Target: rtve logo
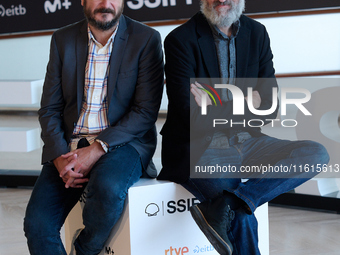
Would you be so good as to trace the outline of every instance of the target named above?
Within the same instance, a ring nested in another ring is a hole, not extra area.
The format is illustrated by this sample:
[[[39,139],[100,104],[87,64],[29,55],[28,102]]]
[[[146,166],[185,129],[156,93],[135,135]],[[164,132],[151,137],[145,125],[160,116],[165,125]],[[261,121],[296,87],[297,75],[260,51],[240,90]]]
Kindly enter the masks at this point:
[[[171,245],[170,248],[165,250],[165,255],[183,255],[189,252],[189,248],[185,246],[186,247],[173,248]]]
[[[156,8],[160,6],[161,5],[164,7],[172,6],[176,6],[176,0],[131,0],[133,1],[129,0],[131,1],[127,1],[127,5],[130,9],[135,10],[141,9],[144,5],[149,8]],[[192,5],[192,0],[179,0],[181,1],[185,1],[186,3],[186,5]]]
[[[52,3],[48,0],[44,2],[44,9],[46,14],[50,13],[54,13],[58,10],[62,10],[61,9],[63,6],[67,11],[69,8],[72,4],[69,0],[64,0],[62,4],[61,1],[62,0],[54,0],[54,2]]]
[[[0,5],[0,17],[8,16],[6,17],[16,16],[25,15],[26,13],[26,8],[19,4],[19,6],[10,5],[12,6],[10,8],[6,8],[2,5]]]
[[[165,250],[165,255],[183,255],[189,252],[189,248],[187,246],[176,248],[170,246],[170,248]],[[194,255],[195,254],[202,253],[209,253],[215,250],[213,246],[211,244],[209,245],[199,245],[201,246],[196,245],[193,250]]]

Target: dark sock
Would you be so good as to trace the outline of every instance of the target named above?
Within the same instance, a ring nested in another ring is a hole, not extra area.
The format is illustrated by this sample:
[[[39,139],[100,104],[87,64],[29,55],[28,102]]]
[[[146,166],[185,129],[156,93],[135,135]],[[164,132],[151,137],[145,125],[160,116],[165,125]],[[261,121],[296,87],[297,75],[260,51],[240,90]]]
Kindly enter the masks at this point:
[[[246,203],[241,199],[234,194],[229,192],[225,190],[223,192],[223,196],[228,204],[229,204],[230,208],[235,211],[241,207],[245,209],[246,213],[250,214],[252,213],[250,209]]]
[[[238,209],[241,205],[239,200],[240,200],[237,196],[232,193],[228,192],[224,190],[223,192],[223,196],[225,199],[227,203],[230,207],[233,211],[234,210]]]

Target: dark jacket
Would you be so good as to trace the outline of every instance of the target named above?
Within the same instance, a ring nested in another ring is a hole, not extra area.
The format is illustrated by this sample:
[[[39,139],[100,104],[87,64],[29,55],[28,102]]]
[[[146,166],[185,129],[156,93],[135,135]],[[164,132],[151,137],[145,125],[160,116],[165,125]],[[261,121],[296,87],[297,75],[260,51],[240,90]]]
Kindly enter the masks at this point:
[[[151,28],[122,15],[120,19],[117,33],[114,42],[109,66],[110,66],[107,91],[109,128],[105,129],[97,138],[107,143],[110,151],[122,144],[130,144],[139,152],[144,169],[148,166],[156,147],[156,133],[155,124],[158,114],[164,82],[162,46],[159,33]],[[39,118],[42,129],[42,138],[44,142],[42,158],[42,163],[46,163],[69,151],[68,147],[74,127],[78,120],[80,113],[84,91],[85,69],[88,53],[88,43],[87,22],[84,20],[56,31],[53,35],[51,41],[50,59],[48,64],[39,114]]]
[[[218,108],[208,107],[208,112],[206,116],[200,115],[200,109],[195,102],[190,92],[190,78],[220,78],[217,53],[211,28],[203,14],[199,12],[187,22],[170,33],[165,40],[165,46],[166,63],[165,67],[167,91],[169,102],[167,120],[161,132],[163,136],[162,149],[162,160],[163,168],[158,178],[171,180],[179,183],[187,180],[190,172],[190,146],[196,150],[191,156],[191,163],[194,164],[208,147],[215,131],[220,130],[211,128],[213,119],[224,117],[235,120],[250,119],[259,119],[259,116],[252,114],[245,105],[245,116],[232,116],[232,102],[227,103],[222,107]],[[236,38],[236,78],[256,78],[243,84],[236,84],[246,96],[247,87],[252,87],[259,92],[262,100],[260,109],[269,109],[272,104],[272,88],[277,86],[275,79],[272,59],[273,57],[270,47],[269,37],[263,25],[247,17],[242,15],[240,19],[240,29]],[[262,135],[259,127],[246,130],[254,136]],[[277,107],[275,112],[269,116],[262,116],[260,119],[275,119],[277,112]],[[263,82],[257,82],[257,78],[273,78]],[[196,131],[190,133],[190,125]],[[224,125],[223,129],[229,129],[228,125]],[[190,135],[192,136],[190,145]]]

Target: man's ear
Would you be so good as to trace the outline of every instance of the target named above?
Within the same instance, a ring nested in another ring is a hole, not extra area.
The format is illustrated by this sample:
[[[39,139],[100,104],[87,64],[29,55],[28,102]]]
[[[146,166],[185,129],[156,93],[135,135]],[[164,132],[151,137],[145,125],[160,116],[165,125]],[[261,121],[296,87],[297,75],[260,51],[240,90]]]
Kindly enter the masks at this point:
[[[81,0],[81,5],[84,6],[84,0]]]

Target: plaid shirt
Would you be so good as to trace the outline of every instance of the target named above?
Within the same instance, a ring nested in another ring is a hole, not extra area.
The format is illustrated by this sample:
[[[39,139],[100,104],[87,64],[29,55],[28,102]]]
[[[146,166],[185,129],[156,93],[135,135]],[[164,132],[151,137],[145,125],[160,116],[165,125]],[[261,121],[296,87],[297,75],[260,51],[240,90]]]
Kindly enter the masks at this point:
[[[89,48],[89,52],[85,72],[85,79],[84,94],[81,112],[80,111],[80,116],[73,132],[73,138],[70,144],[71,151],[76,149],[78,141],[85,136],[90,144],[93,143],[98,134],[110,125],[107,115],[108,106],[107,97],[107,84],[109,69],[109,62],[113,44],[117,29],[115,31],[107,42],[105,46],[101,45],[94,37],[91,32],[88,26]]]

